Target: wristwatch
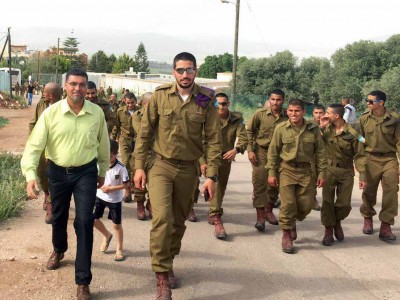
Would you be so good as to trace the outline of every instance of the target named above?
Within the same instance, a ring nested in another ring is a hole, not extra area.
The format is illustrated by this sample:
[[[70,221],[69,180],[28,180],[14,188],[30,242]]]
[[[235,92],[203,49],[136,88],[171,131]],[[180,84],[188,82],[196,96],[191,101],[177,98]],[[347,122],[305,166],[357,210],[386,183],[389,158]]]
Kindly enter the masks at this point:
[[[207,178],[212,180],[213,182],[217,182],[218,180],[218,176],[216,175],[211,176],[207,177]]]

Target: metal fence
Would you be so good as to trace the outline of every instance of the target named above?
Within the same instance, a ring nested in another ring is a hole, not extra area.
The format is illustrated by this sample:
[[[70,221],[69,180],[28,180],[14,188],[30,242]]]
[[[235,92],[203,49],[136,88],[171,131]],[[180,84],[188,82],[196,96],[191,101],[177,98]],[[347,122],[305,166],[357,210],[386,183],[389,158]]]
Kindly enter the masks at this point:
[[[8,92],[9,94],[10,90],[10,83],[9,74],[5,72],[0,72],[0,91]]]

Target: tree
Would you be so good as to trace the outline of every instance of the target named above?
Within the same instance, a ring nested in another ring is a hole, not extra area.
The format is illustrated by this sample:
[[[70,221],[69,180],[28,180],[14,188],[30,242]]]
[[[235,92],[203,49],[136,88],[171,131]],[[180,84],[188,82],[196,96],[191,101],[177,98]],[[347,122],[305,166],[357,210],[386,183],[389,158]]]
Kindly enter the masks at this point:
[[[71,65],[71,68],[77,68],[82,67],[82,63],[80,58],[78,54],[77,54],[79,50],[78,47],[79,43],[76,38],[72,37],[67,37],[65,41],[63,43],[65,56],[67,56],[70,61]]]
[[[134,57],[134,63],[133,67],[135,72],[149,72],[149,64],[146,50],[144,44],[141,42],[138,47],[136,53]]]
[[[218,55],[207,56],[205,59],[204,63],[200,66],[199,71],[199,77],[208,78],[217,78],[217,73],[222,72],[231,72],[233,68],[233,55],[228,53],[225,53],[221,55],[216,56]]]
[[[124,53],[120,56],[119,56],[115,63],[113,65],[112,73],[121,73],[127,71],[127,70],[134,65],[134,60],[125,53]]]
[[[103,73],[107,73],[109,69],[109,59],[105,53],[101,50],[100,50],[93,54],[89,62],[89,66],[88,67],[90,71],[95,72]]]
[[[113,67],[114,64],[117,60],[116,56],[113,54],[111,54],[108,58],[107,74],[108,73],[112,73]]]

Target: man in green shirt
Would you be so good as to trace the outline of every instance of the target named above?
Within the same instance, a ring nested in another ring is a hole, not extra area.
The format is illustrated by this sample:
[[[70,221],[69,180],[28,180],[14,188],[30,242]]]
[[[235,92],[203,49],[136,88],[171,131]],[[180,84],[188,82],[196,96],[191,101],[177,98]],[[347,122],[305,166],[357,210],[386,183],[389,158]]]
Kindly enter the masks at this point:
[[[27,193],[29,198],[37,198],[38,187],[36,170],[41,153],[46,149],[46,156],[50,162],[46,173],[49,179],[49,188],[52,199],[52,211],[53,215],[52,232],[52,238],[54,250],[47,264],[47,268],[51,270],[57,269],[68,247],[67,238],[67,226],[71,196],[74,196],[76,213],[74,223],[75,232],[77,237],[77,248],[75,264],[75,281],[78,286],[77,299],[90,299],[89,285],[92,279],[91,266],[91,259],[93,244],[93,225],[94,221],[93,212],[96,196],[97,186],[101,187],[104,183],[104,177],[109,165],[109,139],[104,114],[99,106],[84,99],[86,93],[88,76],[86,72],[80,69],[73,69],[66,74],[65,88],[67,92],[67,98],[54,104],[43,112],[35,126],[27,142],[21,162],[22,171],[27,181]]]

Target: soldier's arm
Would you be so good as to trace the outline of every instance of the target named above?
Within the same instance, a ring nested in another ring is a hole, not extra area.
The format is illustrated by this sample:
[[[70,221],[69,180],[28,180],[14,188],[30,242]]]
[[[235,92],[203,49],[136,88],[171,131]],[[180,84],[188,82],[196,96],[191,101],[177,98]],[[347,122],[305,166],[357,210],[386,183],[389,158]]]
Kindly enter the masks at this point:
[[[397,154],[398,160],[400,160],[400,119],[398,119],[397,122],[395,129],[394,135],[395,135],[396,142]]]
[[[259,120],[257,112],[251,117],[247,125],[246,133],[247,131],[247,138],[248,142],[247,149],[248,152],[254,152],[255,149],[254,148],[255,140],[258,128],[260,124],[260,120]]]
[[[29,133],[31,133],[34,127],[37,122],[39,117],[38,110],[38,106],[37,104],[35,111],[35,112],[30,122],[29,123]]]
[[[207,177],[218,175],[218,169],[221,163],[222,141],[221,128],[218,113],[216,107],[210,102],[204,125],[204,140],[206,144],[205,151],[206,149],[205,155],[206,154],[208,164],[207,165]]]
[[[366,181],[366,169],[367,157],[364,149],[364,145],[357,140],[357,138],[355,138],[352,143],[353,148],[355,153],[354,158],[354,162],[356,169],[359,173],[359,181],[367,182]]]
[[[121,124],[119,120],[119,116],[118,112],[116,113],[115,124],[112,130],[112,134],[111,135],[113,140],[116,140],[119,134],[120,134],[120,130]]]
[[[324,180],[326,175],[327,161],[327,155],[326,155],[324,143],[322,137],[318,128],[314,128],[314,134],[316,138],[315,151],[316,162],[317,166],[318,180]]]
[[[281,152],[282,146],[282,136],[281,132],[279,128],[275,128],[271,142],[269,146],[267,157],[267,165],[264,167],[266,168],[268,172],[268,176],[273,177],[277,177],[278,170],[278,166],[280,159],[279,153]]]
[[[240,124],[237,126],[236,131],[236,136],[238,139],[236,146],[236,148],[239,148],[241,153],[243,154],[247,147],[248,143],[248,139],[246,129],[244,124],[243,123],[243,119]]]

